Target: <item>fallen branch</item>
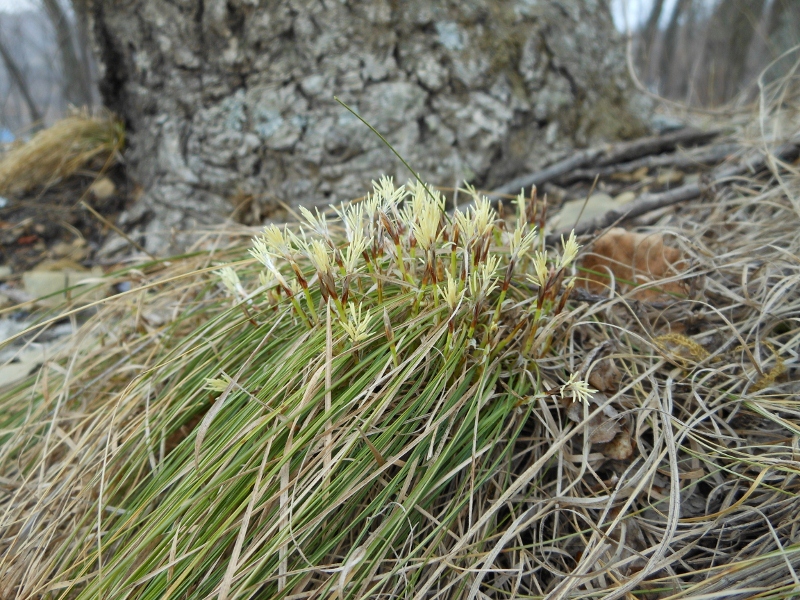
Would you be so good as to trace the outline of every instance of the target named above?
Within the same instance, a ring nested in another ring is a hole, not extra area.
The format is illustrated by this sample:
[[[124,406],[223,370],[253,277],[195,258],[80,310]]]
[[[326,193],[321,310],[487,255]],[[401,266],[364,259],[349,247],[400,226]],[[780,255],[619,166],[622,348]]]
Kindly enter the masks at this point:
[[[724,143],[683,154],[672,153],[645,157],[628,162],[602,167],[591,167],[570,172],[558,179],[557,184],[566,185],[583,180],[593,180],[596,176],[607,177],[622,173],[632,173],[644,167],[648,169],[662,167],[669,167],[677,169],[684,169],[707,165],[717,165],[725,160],[743,148],[737,143]]]
[[[627,219],[634,218],[655,210],[699,197],[708,189],[730,178],[747,173],[754,174],[769,166],[769,157],[775,157],[781,160],[790,160],[796,157],[800,148],[800,137],[796,137],[790,142],[781,146],[770,155],[752,155],[736,164],[717,168],[711,172],[705,182],[692,183],[668,191],[657,193],[645,193],[635,200],[618,209],[614,209],[595,219],[574,229],[577,235],[583,234],[613,226]],[[566,229],[547,235],[547,243],[558,243],[563,235],[568,234],[572,229]]]
[[[612,145],[605,145],[580,151],[538,172],[516,178],[493,191],[490,195],[517,194],[522,189],[527,189],[534,185],[539,186],[547,182],[555,180],[572,171],[591,165],[601,167],[672,150],[682,145],[703,145],[721,134],[720,130],[703,131],[687,128],[667,134],[648,137]]]

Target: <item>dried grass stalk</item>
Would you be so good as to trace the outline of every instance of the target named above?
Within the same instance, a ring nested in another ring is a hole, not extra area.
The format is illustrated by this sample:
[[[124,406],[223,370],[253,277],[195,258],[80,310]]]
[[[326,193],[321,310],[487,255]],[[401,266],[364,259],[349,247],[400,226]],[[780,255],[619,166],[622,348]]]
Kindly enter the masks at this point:
[[[0,194],[15,194],[24,193],[41,186],[50,185],[60,179],[66,178],[98,159],[105,165],[123,147],[125,138],[123,124],[112,116],[92,117],[84,115],[74,115],[58,121],[48,128],[37,133],[27,142],[14,146],[5,154],[0,157]]]

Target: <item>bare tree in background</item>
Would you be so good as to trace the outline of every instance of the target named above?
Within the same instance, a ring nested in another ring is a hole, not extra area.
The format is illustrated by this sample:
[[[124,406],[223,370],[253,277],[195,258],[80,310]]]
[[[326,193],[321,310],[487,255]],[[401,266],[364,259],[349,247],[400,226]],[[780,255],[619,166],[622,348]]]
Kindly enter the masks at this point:
[[[17,64],[13,56],[3,40],[2,36],[0,36],[0,57],[11,79],[19,91],[28,109],[30,119],[32,123],[38,123],[42,121],[42,116],[34,100],[28,85],[28,82],[21,69]]]
[[[42,4],[55,32],[61,65],[64,89],[64,97],[67,103],[77,106],[92,106],[92,94],[91,73],[85,41],[81,43],[77,29],[71,21],[58,0],[41,0]]]
[[[638,66],[645,80],[654,90],[668,98],[709,106],[719,105],[738,97],[767,65],[783,53],[800,43],[800,0],[677,0],[669,12],[665,1],[654,0],[648,18],[637,33]],[[789,56],[775,64],[768,73],[768,78],[780,77],[795,63],[797,56]],[[750,100],[755,89],[751,88],[740,100]],[[666,25],[662,30],[658,25],[666,19]]]
[[[97,93],[94,83],[94,61],[89,47],[88,24],[85,1],[74,0],[74,12],[64,0],[41,0],[29,9],[12,13],[0,12],[0,83],[2,87],[0,102],[0,128],[18,132],[28,129],[32,123],[36,128],[62,117],[67,106],[90,107],[96,102]]]
[[[766,4],[764,0],[727,0],[718,4],[710,19],[705,54],[707,58],[705,72],[706,86],[701,86],[697,89],[701,102],[711,105],[716,105],[730,99],[740,91],[743,84],[749,50]]]
[[[652,63],[651,58],[657,38],[658,26],[664,7],[664,0],[655,0],[642,33],[642,54],[646,59],[646,63]],[[648,77],[652,77],[652,73],[648,73]]]
[[[671,90],[672,85],[673,75],[679,71],[676,67],[676,52],[681,31],[681,21],[684,16],[692,4],[693,0],[678,0],[669,21],[663,37],[663,41],[661,48],[658,72],[659,90]]]

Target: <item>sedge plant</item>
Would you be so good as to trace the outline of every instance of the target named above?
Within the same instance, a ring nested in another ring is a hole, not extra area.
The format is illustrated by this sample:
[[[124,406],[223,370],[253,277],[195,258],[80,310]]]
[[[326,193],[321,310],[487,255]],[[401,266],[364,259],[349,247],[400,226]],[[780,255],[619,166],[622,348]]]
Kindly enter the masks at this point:
[[[119,413],[131,398],[146,399],[146,427],[129,426],[107,446],[84,485],[93,490],[83,508],[75,510],[66,536],[48,559],[51,596],[87,598],[160,598],[412,597],[436,588],[456,597],[469,588],[471,567],[497,543],[509,523],[508,502],[523,502],[532,478],[519,479],[521,437],[538,406],[564,398],[586,402],[592,390],[575,373],[563,372],[562,382],[544,382],[538,364],[552,350],[571,286],[567,274],[579,248],[572,235],[558,257],[546,254],[525,196],[519,195],[515,223],[499,219],[489,200],[473,191],[474,204],[445,220],[443,196],[416,182],[402,187],[383,177],[364,201],[337,208],[338,220],[304,210],[305,223],[298,229],[270,225],[253,241],[249,259],[217,270],[227,305],[184,340],[165,339],[158,363],[133,380],[114,402]]]

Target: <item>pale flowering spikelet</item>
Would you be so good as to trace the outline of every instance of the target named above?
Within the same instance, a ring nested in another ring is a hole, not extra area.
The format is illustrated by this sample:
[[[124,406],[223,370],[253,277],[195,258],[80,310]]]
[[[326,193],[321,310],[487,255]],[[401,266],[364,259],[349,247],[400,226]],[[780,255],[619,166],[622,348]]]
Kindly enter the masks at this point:
[[[283,233],[274,223],[265,227],[262,236],[270,253],[282,256],[290,261],[292,254],[292,250],[290,242],[287,237],[284,229]]]
[[[347,206],[343,203],[340,208],[333,207],[345,227],[346,238],[348,242],[352,242],[357,233],[362,231],[362,224],[364,212],[364,203],[352,204]]]
[[[277,282],[273,279],[269,279],[264,271],[260,271],[258,275],[260,284],[262,288],[271,289]]]
[[[523,225],[527,224],[527,219],[526,208],[527,202],[524,193],[524,188],[516,198],[515,201],[517,208],[518,221],[517,226],[519,228],[523,227]]]
[[[372,242],[372,238],[366,238],[362,230],[360,229],[355,231],[354,236],[345,250],[342,254],[344,267],[346,273],[351,275],[357,273],[361,265],[360,262],[361,255],[365,252]]]
[[[328,273],[331,269],[330,257],[328,253],[328,248],[322,241],[314,239],[310,244],[306,244],[304,248],[308,258],[318,273],[323,274]]]
[[[329,239],[330,236],[327,222],[324,214],[320,214],[318,209],[315,206],[315,211],[316,215],[312,214],[305,206],[299,206],[299,210],[310,226],[313,231],[325,239]]]
[[[577,378],[577,374],[573,372],[565,384],[561,386],[560,391],[561,396],[565,398],[571,397],[573,401],[580,401],[586,404],[590,402],[593,393],[597,393],[598,390],[591,388],[588,383]]]
[[[264,238],[256,236],[253,240],[253,248],[249,249],[249,253],[267,269],[284,288],[288,288],[287,282],[275,264],[272,255]]]
[[[421,214],[425,207],[429,203],[429,199],[423,186],[414,180],[412,180],[405,186],[409,193],[409,198],[406,203],[405,207],[411,215],[411,219],[413,222],[415,216]]]
[[[563,252],[559,265],[559,270],[569,266],[576,257],[581,246],[577,242],[574,230],[570,234],[569,238],[565,242],[563,235],[561,237]]]
[[[474,216],[476,231],[478,236],[486,235],[490,233],[496,219],[496,212],[491,206],[490,201],[485,196],[477,197],[474,210]]]
[[[463,297],[465,290],[459,291],[459,280],[453,277],[451,273],[447,271],[447,281],[445,286],[440,286],[438,291],[442,298],[448,305],[451,311],[454,312]]]
[[[434,202],[427,202],[421,206],[420,211],[416,222],[412,224],[413,233],[417,243],[422,249],[426,251],[434,245],[438,240],[440,236],[439,225],[441,212]]]
[[[537,251],[534,256],[533,263],[535,274],[527,276],[529,280],[536,285],[541,287],[546,284],[548,276],[547,257],[546,253],[542,251]]]
[[[376,192],[374,192],[366,195],[362,203],[364,209],[364,213],[366,214],[368,221],[372,221],[376,217],[377,211],[380,205],[381,199],[380,195]],[[372,185],[376,185],[374,181]]]
[[[369,323],[371,319],[371,313],[367,310],[362,316],[362,306],[359,302],[357,309],[353,302],[348,303],[347,320],[341,322],[343,328],[353,343],[355,344],[370,336],[369,327]]]
[[[490,295],[497,287],[497,281],[495,273],[500,263],[500,258],[494,255],[489,255],[486,259],[469,277],[469,288],[471,297],[476,299],[483,298]]]
[[[224,373],[222,373],[220,378],[206,378],[204,388],[213,392],[221,393],[225,391],[228,387],[231,381],[231,377]]]
[[[474,215],[469,207],[464,213],[457,209],[454,214],[454,220],[458,227],[461,239],[461,245],[466,248],[474,240],[477,235],[477,227]]]
[[[513,233],[509,237],[509,248],[511,257],[510,260],[514,261],[520,257],[525,256],[530,250],[536,238],[536,229],[534,228],[526,234],[524,233],[525,225],[516,228]]]
[[[407,192],[405,186],[396,187],[392,177],[382,176],[378,182],[373,181],[373,193],[366,198],[364,203],[367,216],[371,221],[376,218],[379,211],[386,211],[390,210],[400,202]]]
[[[228,266],[220,269],[217,273],[225,287],[232,296],[242,298],[246,297],[246,293],[241,284],[238,276],[234,269]]]

